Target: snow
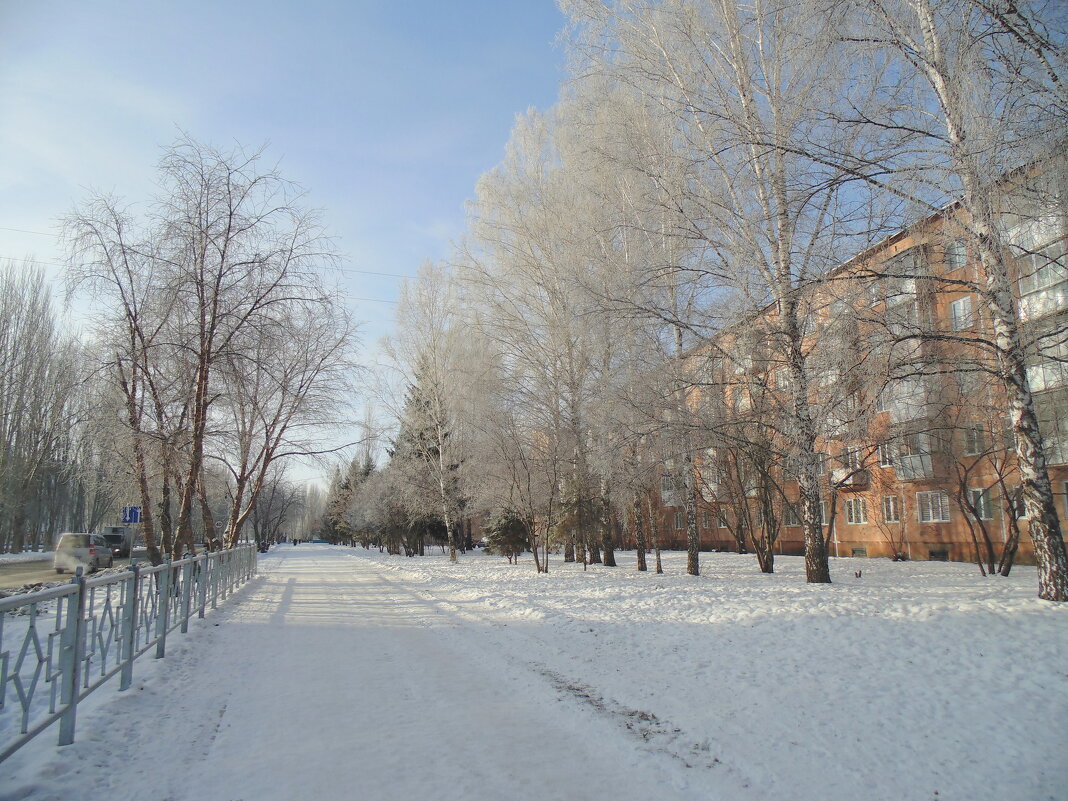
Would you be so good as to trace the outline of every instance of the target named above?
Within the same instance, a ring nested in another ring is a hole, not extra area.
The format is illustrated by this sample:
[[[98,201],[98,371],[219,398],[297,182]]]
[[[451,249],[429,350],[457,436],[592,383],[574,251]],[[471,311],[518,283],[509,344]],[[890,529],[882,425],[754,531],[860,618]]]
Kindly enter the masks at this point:
[[[0,554],[0,565],[11,564],[20,564],[38,561],[50,561],[54,555],[52,551],[41,552],[29,551],[15,553],[6,553]]]
[[[82,702],[75,745],[57,750],[51,729],[0,766],[1,799],[131,799],[492,799],[714,799],[991,801],[1064,799],[1068,778],[1063,755],[1068,715],[1068,607],[1037,601],[1034,568],[1020,567],[1009,580],[984,578],[970,565],[834,559],[832,585],[807,585],[800,558],[779,558],[776,575],[759,575],[753,556],[703,554],[703,577],[687,577],[683,554],[666,554],[664,575],[635,573],[633,554],[620,554],[618,569],[552,563],[547,577],[477,551],[451,566],[442,554],[410,559],[360,550],[305,544],[278,546],[260,559],[260,575],[217,612],[169,640],[166,660],[139,659],[132,690],[119,694],[107,685]]]

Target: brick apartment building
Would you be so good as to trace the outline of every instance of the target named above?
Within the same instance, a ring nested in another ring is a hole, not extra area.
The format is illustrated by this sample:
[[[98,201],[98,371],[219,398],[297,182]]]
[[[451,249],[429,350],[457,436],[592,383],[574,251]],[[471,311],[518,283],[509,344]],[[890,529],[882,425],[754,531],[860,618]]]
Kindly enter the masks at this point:
[[[991,551],[999,558],[1005,542],[1019,533],[1018,562],[1032,559],[1026,512],[1016,489],[1019,482],[1002,390],[989,373],[995,355],[983,344],[990,331],[972,285],[981,279],[980,268],[961,221],[964,212],[955,204],[892,236],[805,289],[803,299],[812,404],[819,422],[819,447],[825,458],[822,473],[824,526],[832,556],[903,556],[913,559],[972,560]],[[776,351],[773,305],[767,307],[689,357],[696,387],[691,400],[713,432],[701,448],[697,522],[704,549],[736,549],[738,538],[768,529],[778,532],[775,553],[802,554],[803,537],[796,505],[798,492],[782,427],[789,380]],[[1001,230],[1011,253],[1018,308],[1029,353],[1028,375],[1040,418],[1061,519],[1068,520],[1068,260],[1065,256],[1065,168],[1047,166],[1002,184]],[[685,547],[686,530],[678,479],[667,473],[661,485],[661,540],[667,547]]]

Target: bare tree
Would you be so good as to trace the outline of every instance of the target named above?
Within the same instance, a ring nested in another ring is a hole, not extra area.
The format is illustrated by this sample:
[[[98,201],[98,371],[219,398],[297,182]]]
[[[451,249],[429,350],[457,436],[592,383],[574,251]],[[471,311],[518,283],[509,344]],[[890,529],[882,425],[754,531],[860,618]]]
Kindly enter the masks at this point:
[[[88,375],[78,359],[78,348],[60,334],[52,301],[41,270],[31,260],[19,264],[9,261],[0,266],[0,443],[0,551],[20,551],[30,544],[40,544],[39,532],[46,515],[39,503],[47,487],[67,482],[77,474],[72,436],[77,436],[77,411],[75,387]]]
[[[266,338],[276,341],[299,320],[338,319],[330,292],[323,287],[320,269],[334,258],[315,214],[299,208],[300,189],[260,165],[262,152],[222,151],[184,136],[166,150],[159,164],[161,195],[147,211],[137,216],[113,198],[97,194],[82,204],[67,218],[73,288],[88,287],[119,312],[102,316],[101,334],[111,345],[108,362],[125,399],[125,418],[131,432],[146,538],[153,561],[160,560],[153,509],[158,507],[163,549],[178,555],[193,546],[194,505],[205,511],[202,483],[214,409],[227,392],[220,387],[222,369],[252,363]],[[292,430],[295,401],[306,408],[314,377],[298,371],[281,391],[286,398],[281,407],[255,410],[264,419],[276,416],[265,443]],[[232,541],[248,506],[243,487],[227,536]],[[330,342],[316,334],[314,345],[325,348],[328,360],[336,357],[338,340],[348,335],[343,331]],[[305,368],[316,363],[320,353],[305,353]],[[238,469],[240,481],[257,480]],[[255,462],[260,476],[269,463]]]

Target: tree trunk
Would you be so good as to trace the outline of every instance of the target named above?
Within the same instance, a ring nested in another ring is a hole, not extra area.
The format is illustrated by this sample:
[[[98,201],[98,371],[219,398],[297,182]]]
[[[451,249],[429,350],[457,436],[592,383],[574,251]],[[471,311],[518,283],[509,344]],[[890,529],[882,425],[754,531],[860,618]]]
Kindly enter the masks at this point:
[[[800,463],[798,480],[804,536],[806,579],[808,583],[830,583],[829,556],[820,517],[819,464],[815,449],[816,433],[808,398],[808,384],[804,366],[804,355],[801,331],[798,325],[796,301],[792,295],[779,300],[783,312],[783,328],[788,344],[788,367],[791,378],[792,418],[797,430],[796,445]]]
[[[604,502],[601,523],[601,545],[603,553],[602,561],[604,566],[609,567],[616,567],[617,565],[614,554],[614,549],[615,545],[614,541],[611,521],[609,517],[608,505]]]
[[[637,571],[642,572],[647,571],[646,552],[647,546],[645,532],[642,519],[641,502],[640,497],[636,494],[633,501],[631,518],[634,532],[637,561]]]
[[[1018,316],[1008,267],[986,183],[972,154],[965,114],[968,107],[961,96],[959,87],[949,79],[951,74],[930,3],[923,0],[913,4],[922,32],[926,53],[920,64],[940,104],[956,170],[963,186],[963,204],[969,213],[985,281],[983,297],[993,330],[1014,433],[1023,494],[1030,519],[1028,529],[1032,541],[1039,574],[1039,597],[1046,600],[1068,602],[1068,561],[1043,447],[1043,441],[1026,371],[1025,357],[1019,333]]]
[[[211,551],[219,550],[221,546],[215,530],[215,520],[207,498],[203,474],[198,482],[197,496],[201,511],[202,522],[204,529],[204,533],[205,541]],[[193,542],[185,544],[192,550]],[[177,550],[181,550],[180,544]]]
[[[654,549],[655,561],[655,574],[661,574],[664,572],[662,566],[660,540],[660,522],[652,506],[652,501],[651,496],[647,496],[646,501],[646,506],[648,514],[649,529]]]

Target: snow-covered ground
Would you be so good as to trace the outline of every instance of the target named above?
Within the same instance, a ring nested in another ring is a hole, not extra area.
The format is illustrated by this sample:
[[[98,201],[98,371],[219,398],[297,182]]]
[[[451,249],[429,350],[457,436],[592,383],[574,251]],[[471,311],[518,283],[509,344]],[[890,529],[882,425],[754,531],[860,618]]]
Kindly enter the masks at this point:
[[[54,555],[52,551],[26,551],[17,553],[6,553],[0,554],[0,565],[41,561],[47,561],[52,559]]]
[[[611,799],[765,799],[837,801],[1033,801],[1068,798],[1068,608],[1036,600],[1034,568],[1021,567],[1011,579],[982,579],[972,565],[841,559],[833,562],[834,585],[806,585],[801,559],[780,558],[777,575],[760,575],[751,556],[703,554],[703,577],[685,577],[683,554],[668,554],[665,575],[635,573],[633,554],[622,554],[618,569],[553,564],[547,577],[478,552],[451,566],[441,554],[413,560],[330,546],[279,546],[260,560],[261,575],[218,612],[169,642],[166,660],[139,660],[134,689],[120,695],[106,685],[82,703],[76,745],[56,750],[51,730],[0,766],[0,799],[162,799],[272,801],[276,799]]]

